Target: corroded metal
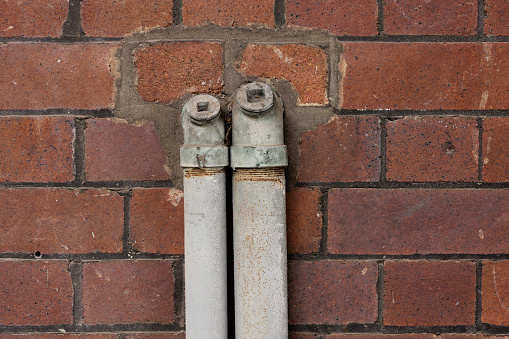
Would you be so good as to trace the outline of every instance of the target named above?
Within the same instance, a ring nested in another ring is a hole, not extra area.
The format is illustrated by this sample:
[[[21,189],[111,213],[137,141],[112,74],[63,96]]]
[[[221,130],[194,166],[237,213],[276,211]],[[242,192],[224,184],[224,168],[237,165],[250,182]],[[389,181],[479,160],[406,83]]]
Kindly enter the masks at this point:
[[[213,120],[219,116],[220,112],[220,105],[219,101],[215,98],[209,95],[197,95],[192,98],[187,102],[183,108],[184,113],[188,115],[192,122],[198,124],[204,124]]]
[[[197,339],[207,338],[216,339],[227,339],[227,288],[226,227],[226,180],[224,166],[228,166],[228,157],[227,148],[223,144],[225,130],[224,123],[219,111],[219,102],[213,96],[201,95],[190,99],[183,108],[182,117],[185,144],[181,148],[181,165],[184,169],[185,272],[186,338]]]
[[[196,167],[223,167],[228,166],[229,162],[228,157],[228,149],[224,144],[225,129],[224,120],[220,113],[220,105],[218,100],[212,96],[208,95],[198,95],[189,100],[185,105],[182,111],[182,124],[184,131],[184,144],[180,149],[180,155],[181,167],[189,168]]]
[[[283,130],[283,104],[279,97],[269,86],[259,83],[242,86],[237,93],[232,112],[232,136],[231,161],[234,168],[233,177],[234,269],[235,317],[236,339],[266,338],[288,339],[286,222],[285,177],[283,167],[287,166],[287,156]],[[248,101],[249,97],[261,104],[253,108]],[[256,89],[255,93],[248,93],[252,88]]]
[[[236,97],[236,101],[241,108],[248,114],[257,114],[265,111],[269,109],[273,106],[274,102],[274,95],[270,87],[265,84],[258,82],[254,82],[245,85],[237,92]]]
[[[288,165],[287,156],[287,149],[284,144],[283,121],[284,110],[282,101],[276,93],[267,85],[262,83],[257,82],[242,86],[237,92],[233,106],[232,117],[232,145],[230,149],[231,155],[231,167],[236,168],[273,167],[284,167]],[[255,84],[259,102],[249,103],[247,99],[249,97],[248,92],[252,89]],[[258,104],[262,105],[266,109],[261,109]]]

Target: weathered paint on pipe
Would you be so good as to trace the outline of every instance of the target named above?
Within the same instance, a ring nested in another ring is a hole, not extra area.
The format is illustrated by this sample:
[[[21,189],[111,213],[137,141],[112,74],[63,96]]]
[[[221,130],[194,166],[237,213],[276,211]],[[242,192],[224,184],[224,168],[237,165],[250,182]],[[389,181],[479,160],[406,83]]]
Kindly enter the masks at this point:
[[[186,339],[226,339],[228,335],[227,330],[227,295],[226,222],[226,182],[224,166],[228,166],[228,151],[224,143],[224,121],[220,114],[220,105],[217,99],[209,95],[198,95],[188,101],[182,109],[182,124],[184,131],[184,144],[181,148],[181,166],[185,168],[184,173],[185,269]]]
[[[184,186],[185,196],[184,200],[185,238],[185,280],[186,338],[196,339],[207,338],[216,339],[227,339],[227,291],[226,287],[227,271],[226,236],[226,200],[225,195],[226,179],[224,169],[186,169],[184,179]]]
[[[283,121],[284,109],[283,104],[279,96],[267,85],[260,83],[250,83],[240,88],[236,96],[232,113],[232,146],[230,147],[231,157],[231,166],[234,168],[254,168],[285,167],[288,165],[287,156],[287,150],[284,144],[284,134]],[[248,102],[246,91],[260,92],[260,98],[255,98],[253,102]],[[249,111],[246,109],[253,109],[254,111]],[[263,108],[259,106],[263,104]]]
[[[285,189],[284,168],[267,168],[265,169],[237,169],[233,175],[233,208],[235,277],[234,275],[235,295],[236,338],[240,339],[255,338],[276,338],[281,339],[288,338],[287,289],[287,268]]]
[[[286,225],[285,178],[283,167],[287,166],[287,152],[284,144],[283,123],[284,108],[279,96],[267,85],[260,83],[251,83],[241,87],[237,93],[232,112],[232,131],[231,164],[235,169],[233,176],[234,268],[235,322],[236,339],[271,338],[284,339],[288,338]]]
[[[208,95],[197,95],[189,100],[184,106],[182,110],[182,124],[184,132],[184,144],[180,149],[180,159],[181,167],[187,168],[218,167],[224,167],[229,165],[228,156],[228,148],[224,145],[225,131],[224,120],[220,114],[220,105],[218,100],[212,96]]]

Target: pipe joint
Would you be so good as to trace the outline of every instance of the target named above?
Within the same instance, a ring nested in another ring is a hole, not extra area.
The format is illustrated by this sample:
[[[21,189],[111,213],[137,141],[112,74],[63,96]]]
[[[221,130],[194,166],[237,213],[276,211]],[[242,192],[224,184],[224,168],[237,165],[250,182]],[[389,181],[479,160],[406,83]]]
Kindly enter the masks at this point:
[[[284,110],[283,104],[277,93],[268,85],[258,82],[254,82],[242,86],[237,92],[234,101],[232,116],[232,145],[230,149],[231,155],[231,167],[236,168],[253,168],[284,167],[288,166],[287,148],[284,142],[283,122]]]
[[[182,124],[184,131],[184,144],[180,149],[180,161],[181,167],[188,168],[199,168],[224,167],[229,165],[228,154],[228,148],[224,144],[225,131],[224,120],[221,115],[220,104],[218,100],[214,97],[209,95],[197,95],[187,101],[182,110]]]

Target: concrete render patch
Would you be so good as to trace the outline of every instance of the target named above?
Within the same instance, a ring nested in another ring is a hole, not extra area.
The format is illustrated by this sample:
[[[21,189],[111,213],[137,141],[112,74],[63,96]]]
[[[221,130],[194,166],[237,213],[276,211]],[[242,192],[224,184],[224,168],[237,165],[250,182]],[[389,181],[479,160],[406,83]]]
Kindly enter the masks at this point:
[[[271,79],[260,79],[273,87],[283,99],[285,106],[285,142],[288,147],[289,159],[289,167],[287,171],[287,186],[295,184],[298,164],[300,134],[328,121],[333,114],[333,107],[337,105],[339,78],[336,67],[342,47],[330,33],[319,30],[283,29],[221,28],[210,24],[199,28],[184,28],[179,26],[163,29],[157,28],[145,34],[134,34],[124,38],[122,50],[117,54],[120,61],[120,71],[122,75],[118,83],[118,89],[116,107],[113,113],[116,117],[124,119],[133,125],[153,120],[157,135],[166,152],[167,160],[166,164],[172,173],[172,183],[178,188],[183,189],[182,170],[179,164],[180,160],[179,149],[183,142],[183,133],[181,123],[181,108],[193,95],[186,94],[172,102],[165,104],[144,101],[136,90],[137,74],[134,62],[134,54],[136,50],[154,43],[170,43],[180,41],[220,42],[223,46],[224,86],[222,93],[216,96],[221,102],[223,112],[227,112],[227,104],[237,89],[245,82],[259,80],[259,78],[250,76],[244,77],[236,71],[234,65],[242,60],[243,51],[248,44],[257,43],[283,44],[296,43],[325,48],[330,71],[329,76],[328,90],[330,105],[322,107],[305,107],[297,105],[298,97],[296,90],[285,80]]]

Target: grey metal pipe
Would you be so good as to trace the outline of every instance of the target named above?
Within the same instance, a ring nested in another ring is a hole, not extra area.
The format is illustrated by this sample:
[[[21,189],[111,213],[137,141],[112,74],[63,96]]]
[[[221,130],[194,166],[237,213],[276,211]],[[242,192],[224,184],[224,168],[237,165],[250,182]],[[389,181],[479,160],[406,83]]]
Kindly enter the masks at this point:
[[[267,85],[260,83],[250,83],[240,88],[236,95],[232,113],[232,131],[231,164],[234,169],[233,176],[234,278],[235,312],[236,339],[267,338],[288,339],[287,283],[286,218],[285,180],[284,169],[287,164],[287,152],[284,144],[283,121],[283,103],[274,91]]]
[[[184,212],[185,234],[185,293],[186,339],[227,339],[227,274],[226,229],[226,180],[224,167],[228,165],[228,148],[223,145],[225,133],[224,121],[220,114],[220,105],[217,99],[209,95],[197,95],[187,102],[182,110],[182,124],[184,131],[184,144],[181,148],[181,165],[184,169]]]

